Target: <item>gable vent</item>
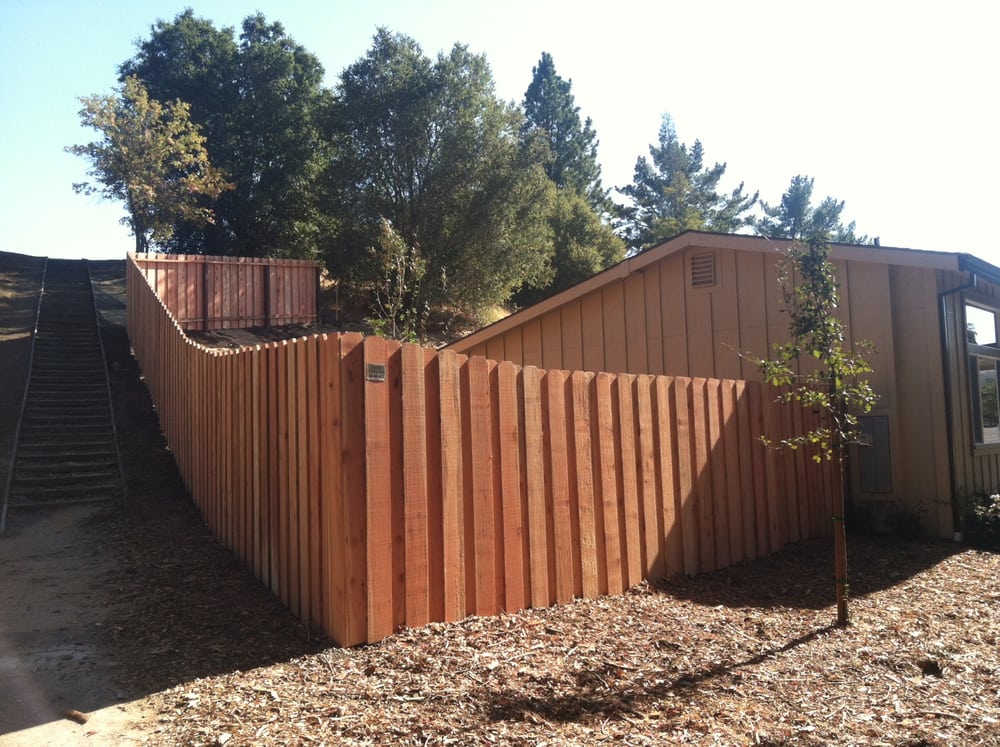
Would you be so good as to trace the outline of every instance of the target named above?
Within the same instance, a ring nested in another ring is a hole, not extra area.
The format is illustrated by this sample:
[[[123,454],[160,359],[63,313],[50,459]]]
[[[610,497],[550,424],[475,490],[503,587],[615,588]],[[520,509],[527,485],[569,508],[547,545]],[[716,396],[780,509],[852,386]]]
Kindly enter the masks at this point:
[[[714,287],[716,284],[716,279],[715,258],[714,254],[692,255],[690,264],[691,276],[691,288],[703,288]]]

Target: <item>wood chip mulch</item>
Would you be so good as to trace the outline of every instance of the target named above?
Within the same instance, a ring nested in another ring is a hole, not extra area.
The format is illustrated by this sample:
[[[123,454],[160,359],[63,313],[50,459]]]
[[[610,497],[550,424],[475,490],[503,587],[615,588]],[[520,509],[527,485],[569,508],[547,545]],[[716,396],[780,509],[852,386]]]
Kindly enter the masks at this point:
[[[1000,556],[940,543],[913,544],[860,537],[852,542],[854,575],[853,624],[845,630],[835,628],[828,542],[811,542],[753,564],[709,575],[640,586],[625,596],[403,631],[379,644],[348,650],[331,647],[266,666],[187,680],[151,697],[160,718],[155,739],[177,744],[480,745],[706,744],[821,745],[830,744],[905,745],[1000,744]]]

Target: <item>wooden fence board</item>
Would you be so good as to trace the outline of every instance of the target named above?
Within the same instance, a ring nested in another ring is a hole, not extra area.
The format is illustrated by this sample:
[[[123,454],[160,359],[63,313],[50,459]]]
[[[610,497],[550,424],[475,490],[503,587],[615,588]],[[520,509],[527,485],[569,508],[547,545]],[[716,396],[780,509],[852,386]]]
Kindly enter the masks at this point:
[[[463,448],[461,436],[461,404],[459,358],[453,351],[442,351],[439,360],[441,462],[443,549],[444,617],[450,620],[460,619],[466,615],[465,583],[464,508]]]
[[[343,522],[345,543],[344,574],[345,579],[343,645],[354,645],[368,640],[367,563],[366,543],[367,531],[366,457],[365,388],[365,353],[361,335],[356,333],[340,336],[342,440],[341,447],[343,466]]]
[[[425,372],[426,424],[428,557],[428,613],[433,620],[446,620],[445,601],[445,578],[443,496],[442,437],[441,433],[442,417],[441,397],[442,389],[439,376],[440,358],[434,351],[424,350]]]
[[[317,340],[318,372],[317,411],[319,462],[319,490],[320,512],[317,523],[320,527],[320,557],[321,603],[320,624],[336,641],[343,633],[344,625],[342,601],[345,595],[343,571],[344,565],[344,540],[343,515],[341,499],[343,486],[341,446],[339,346],[335,345],[336,340],[323,333]]]
[[[392,626],[394,630],[406,622],[405,549],[405,522],[402,424],[402,344],[397,341],[388,341],[386,380],[389,397],[389,428],[390,492],[391,567],[392,597]]]
[[[410,626],[421,626],[431,620],[429,605],[428,489],[427,482],[428,465],[427,452],[427,416],[425,358],[423,349],[415,345],[403,345],[402,352],[402,419],[405,532],[405,623]]]
[[[554,576],[555,601],[565,603],[574,597],[574,583],[573,512],[571,508],[569,446],[566,401],[567,373],[560,370],[552,370],[545,374],[544,383],[546,401],[546,429],[549,434],[547,459],[550,465],[547,523],[547,533],[551,538],[550,571]]]
[[[603,536],[603,543],[598,539],[599,547],[603,544],[604,555],[598,557],[598,562],[603,562],[608,594],[619,594],[626,588],[623,567],[622,545],[623,541],[620,525],[620,503],[618,499],[618,475],[620,471],[616,455],[613,383],[615,376],[599,372],[595,378],[595,395],[597,430],[597,462],[600,474],[600,507],[603,521],[598,526],[599,537]]]
[[[692,575],[698,572],[700,561],[698,521],[698,501],[696,489],[697,474],[695,461],[696,457],[693,421],[694,409],[694,395],[692,379],[678,376],[674,381],[674,387],[676,406],[676,440],[678,455],[677,465],[679,486],[680,520],[682,541],[683,569],[685,574]]]
[[[545,607],[551,602],[549,573],[546,504],[546,489],[541,381],[539,370],[533,366],[525,366],[521,371],[523,394],[526,480],[527,490],[527,524],[529,544],[530,584],[531,604],[535,607]]]
[[[368,640],[380,640],[393,632],[392,525],[390,439],[389,389],[386,374],[388,359],[387,340],[368,336],[363,342],[365,371],[364,392],[364,404],[366,479],[366,545]],[[382,374],[381,380],[371,374],[372,367],[381,367]]]
[[[636,376],[621,373],[616,379],[617,413],[620,426],[617,430],[620,438],[619,449],[620,459],[617,464],[617,470],[620,476],[618,497],[623,509],[621,517],[622,535],[625,547],[624,582],[627,589],[638,583],[643,578],[637,473],[635,409],[633,386]]]
[[[496,371],[496,390],[497,394],[496,417],[499,436],[498,454],[501,478],[504,584],[504,609],[511,612],[529,606],[528,587],[525,576],[527,554],[525,544],[526,537],[523,524],[524,504],[521,476],[521,462],[519,445],[521,438],[517,388],[518,372],[513,363],[507,361],[498,363]]]
[[[646,374],[636,377],[635,384],[638,439],[637,446],[639,500],[642,574],[644,578],[657,578],[663,576],[663,561],[660,542],[663,531],[660,488],[657,478],[653,410],[653,397],[652,388],[655,378]]]
[[[708,446],[707,458],[711,467],[711,494],[713,529],[713,541],[715,545],[715,568],[722,568],[730,566],[730,531],[725,446],[722,438],[723,432],[722,387],[723,381],[710,381],[707,386]]]
[[[581,371],[574,371],[571,376],[571,414],[575,480],[573,480],[577,516],[578,536],[574,544],[577,555],[574,565],[579,567],[579,587],[574,590],[576,594],[592,599],[600,593],[600,578],[598,570],[598,549],[596,535],[595,484],[593,458],[590,383],[593,377]]]
[[[710,455],[710,430],[708,404],[710,381],[700,377],[692,379],[692,394],[693,416],[695,493],[698,509],[697,515],[699,558],[699,571],[705,572],[717,569],[716,556],[716,534],[712,487],[712,481]]]
[[[680,488],[677,442],[677,420],[673,389],[673,380],[659,375],[655,381],[655,394],[658,476],[660,487],[662,517],[660,541],[660,552],[663,558],[662,569],[665,576],[684,573],[683,538],[681,529]]]
[[[323,389],[323,381],[320,376],[321,345],[323,341],[318,335],[305,340],[307,371],[305,408],[307,417],[307,457],[306,470],[308,474],[307,526],[309,547],[308,558],[309,577],[308,592],[310,601],[309,620],[311,625],[322,627],[324,611],[324,591],[322,533],[324,518],[321,477],[322,449],[320,426],[323,411],[319,405],[319,394]]]
[[[464,409],[468,463],[469,490],[467,494],[466,529],[467,608],[469,612],[481,615],[493,614],[497,611],[496,566],[498,550],[495,545],[496,535],[494,522],[492,456],[491,400],[489,386],[489,364],[484,357],[472,356],[463,369],[465,377],[468,400]]]

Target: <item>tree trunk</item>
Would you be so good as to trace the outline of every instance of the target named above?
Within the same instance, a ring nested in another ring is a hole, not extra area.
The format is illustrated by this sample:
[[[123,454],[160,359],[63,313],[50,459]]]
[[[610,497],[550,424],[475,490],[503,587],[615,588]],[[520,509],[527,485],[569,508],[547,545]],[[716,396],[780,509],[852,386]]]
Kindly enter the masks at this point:
[[[837,447],[837,465],[839,473],[839,489],[835,492],[833,518],[837,610],[837,626],[844,627],[849,626],[848,598],[848,575],[846,533],[845,521],[847,482],[845,471],[845,458],[842,445]]]

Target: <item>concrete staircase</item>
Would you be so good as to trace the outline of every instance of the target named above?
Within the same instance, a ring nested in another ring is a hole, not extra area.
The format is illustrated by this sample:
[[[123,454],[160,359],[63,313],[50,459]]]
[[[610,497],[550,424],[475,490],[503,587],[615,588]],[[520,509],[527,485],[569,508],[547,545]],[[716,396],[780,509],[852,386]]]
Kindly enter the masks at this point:
[[[13,458],[5,509],[33,508],[122,498],[122,484],[105,361],[98,327],[91,282],[85,260],[48,260],[41,299],[29,382]]]

